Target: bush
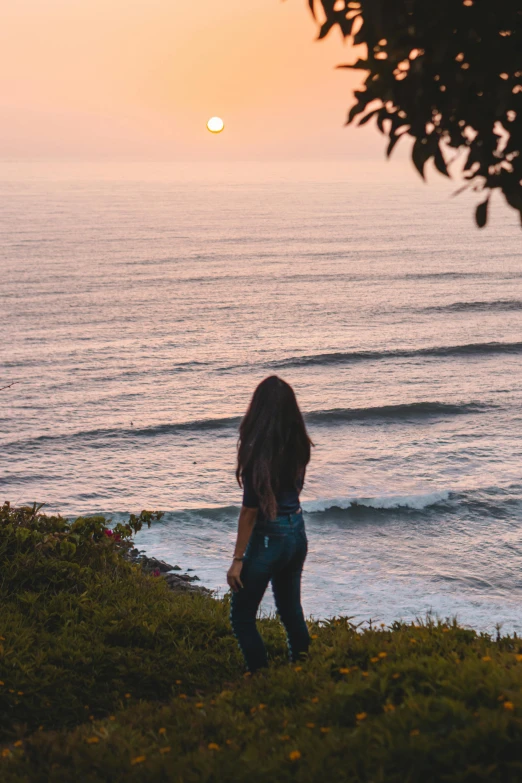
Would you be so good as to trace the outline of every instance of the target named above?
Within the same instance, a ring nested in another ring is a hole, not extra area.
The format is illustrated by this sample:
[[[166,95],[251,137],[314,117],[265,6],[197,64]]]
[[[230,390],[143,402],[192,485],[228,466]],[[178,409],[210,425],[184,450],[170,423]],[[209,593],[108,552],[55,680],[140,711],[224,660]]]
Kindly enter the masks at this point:
[[[447,623],[428,621],[359,630],[346,617],[310,624],[313,642],[309,659],[301,665],[281,665],[286,658],[283,633],[274,619],[261,621],[274,663],[268,671],[249,678],[242,675],[242,664],[228,625],[228,603],[203,595],[171,594],[162,580],[144,574],[123,559],[124,543],[104,534],[105,519],[69,524],[58,518],[4,509],[1,529],[2,611],[1,715],[4,744],[0,754],[0,778],[7,783],[82,781],[86,783],[174,780],[181,783],[243,781],[370,781],[391,783],[488,780],[509,783],[522,780],[522,649],[516,636],[495,639]],[[32,556],[38,591],[31,587],[31,575],[17,573],[15,559],[27,569],[30,537],[15,533],[19,527],[47,536],[53,528],[60,542]],[[73,552],[61,544],[86,524]],[[148,517],[132,518],[130,528]],[[13,562],[4,561],[8,550]]]
[[[58,516],[44,516],[37,507],[12,509],[6,504],[0,512],[0,683],[0,738],[8,739],[39,727],[56,728],[78,724],[90,716],[101,717],[135,699],[168,700],[176,679],[183,678],[190,693],[239,673],[241,661],[229,627],[226,604],[196,594],[183,597],[170,591],[163,579],[149,576],[123,558],[131,535],[158,516],[146,512],[111,530],[105,517],[80,518],[71,523]],[[219,639],[219,653],[213,647]]]

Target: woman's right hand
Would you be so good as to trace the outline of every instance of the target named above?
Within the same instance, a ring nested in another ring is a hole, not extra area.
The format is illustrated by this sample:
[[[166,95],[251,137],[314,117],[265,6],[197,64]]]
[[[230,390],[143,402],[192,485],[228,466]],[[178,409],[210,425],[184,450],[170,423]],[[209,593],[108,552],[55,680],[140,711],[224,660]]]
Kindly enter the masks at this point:
[[[227,582],[230,587],[234,592],[238,592],[243,586],[240,577],[243,565],[243,562],[234,560],[227,573]]]

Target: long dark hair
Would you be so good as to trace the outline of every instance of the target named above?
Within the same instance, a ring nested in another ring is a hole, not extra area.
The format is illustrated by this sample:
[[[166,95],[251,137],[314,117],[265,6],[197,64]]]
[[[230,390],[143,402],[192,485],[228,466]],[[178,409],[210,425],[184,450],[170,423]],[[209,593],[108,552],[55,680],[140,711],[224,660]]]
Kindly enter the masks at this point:
[[[277,376],[270,376],[261,382],[256,388],[247,411],[240,425],[239,432],[236,477],[242,487],[242,475],[247,471],[251,473],[254,490],[258,496],[261,510],[267,519],[274,519],[277,514],[277,506],[276,497],[282,476],[300,489],[306,467],[309,462],[312,442],[308,435],[302,414],[300,410],[292,387]]]

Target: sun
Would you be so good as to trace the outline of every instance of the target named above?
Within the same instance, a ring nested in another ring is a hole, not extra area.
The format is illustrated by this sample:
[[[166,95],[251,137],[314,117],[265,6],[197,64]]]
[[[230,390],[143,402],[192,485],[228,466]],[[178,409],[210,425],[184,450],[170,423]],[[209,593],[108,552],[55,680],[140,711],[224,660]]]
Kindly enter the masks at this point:
[[[222,119],[218,117],[214,116],[209,119],[207,123],[207,129],[212,133],[216,134],[222,132],[224,128],[224,123]]]

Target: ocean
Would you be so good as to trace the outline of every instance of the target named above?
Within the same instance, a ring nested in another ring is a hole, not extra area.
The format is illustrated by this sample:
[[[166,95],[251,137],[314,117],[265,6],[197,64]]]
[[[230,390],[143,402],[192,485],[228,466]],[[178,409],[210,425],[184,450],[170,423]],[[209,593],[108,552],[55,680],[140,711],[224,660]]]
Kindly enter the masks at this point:
[[[486,230],[473,225],[472,208],[478,196],[451,198],[452,188],[437,180],[426,187],[410,170],[410,163],[347,161],[323,163],[117,164],[6,163],[1,181],[0,386],[15,384],[0,393],[0,499],[17,504],[38,501],[65,515],[105,512],[114,520],[143,508],[164,510],[163,520],[137,535],[139,548],[197,573],[202,584],[224,593],[241,494],[234,477],[237,426],[258,381],[275,372],[294,386],[315,446],[302,497],[310,547],[303,580],[304,613],[317,619],[348,614],[355,622],[409,620],[431,613],[485,631],[522,632],[522,233],[514,215],[499,203]],[[274,609],[268,594],[262,610]]]

